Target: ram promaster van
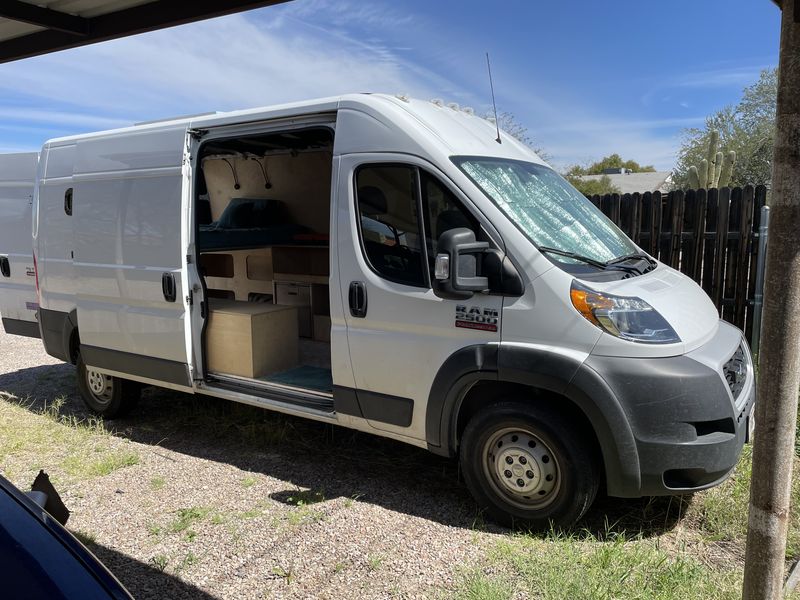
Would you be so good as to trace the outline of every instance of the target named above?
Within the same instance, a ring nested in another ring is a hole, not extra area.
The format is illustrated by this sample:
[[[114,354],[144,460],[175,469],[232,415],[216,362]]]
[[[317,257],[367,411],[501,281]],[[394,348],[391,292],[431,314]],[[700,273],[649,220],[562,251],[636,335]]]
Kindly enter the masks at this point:
[[[142,384],[213,396],[374,433],[459,458],[466,483],[480,506],[498,521],[537,528],[575,523],[592,503],[599,488],[619,497],[685,493],[714,486],[725,479],[739,458],[754,401],[754,372],[748,347],[739,330],[721,321],[710,299],[692,280],[646,254],[526,146],[496,131],[493,124],[458,106],[379,95],[351,96],[157,123],[48,141],[40,153],[33,197],[33,268],[38,288],[23,300],[13,288],[3,287],[0,308],[8,332],[28,330],[38,311],[38,328],[47,353],[76,365],[80,392],[90,409],[111,419],[132,408]],[[7,236],[19,219],[3,220],[1,244],[12,244],[8,257],[31,252],[18,235]],[[11,261],[11,281],[28,282],[27,265]]]

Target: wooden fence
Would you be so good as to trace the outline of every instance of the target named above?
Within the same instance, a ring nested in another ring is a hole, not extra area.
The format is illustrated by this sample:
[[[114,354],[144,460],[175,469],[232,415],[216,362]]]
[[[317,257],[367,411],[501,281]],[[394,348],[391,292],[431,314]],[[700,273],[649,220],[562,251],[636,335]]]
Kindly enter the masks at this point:
[[[665,194],[658,192],[627,194],[595,195],[589,199],[597,206],[638,245],[654,257],[691,277],[703,287],[719,310],[722,318],[744,330],[747,338],[751,340],[752,332],[759,230],[761,211],[766,199],[766,188],[762,186],[740,188],[727,188],[703,190],[675,191]]]

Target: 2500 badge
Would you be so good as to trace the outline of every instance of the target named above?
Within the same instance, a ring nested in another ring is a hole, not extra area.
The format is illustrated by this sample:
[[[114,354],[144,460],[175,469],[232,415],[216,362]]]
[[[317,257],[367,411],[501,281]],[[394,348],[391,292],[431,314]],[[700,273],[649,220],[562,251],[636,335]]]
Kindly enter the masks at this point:
[[[456,308],[455,327],[459,328],[463,328],[487,331],[493,332],[497,332],[500,320],[500,314],[498,310],[494,309],[475,306],[457,305]]]

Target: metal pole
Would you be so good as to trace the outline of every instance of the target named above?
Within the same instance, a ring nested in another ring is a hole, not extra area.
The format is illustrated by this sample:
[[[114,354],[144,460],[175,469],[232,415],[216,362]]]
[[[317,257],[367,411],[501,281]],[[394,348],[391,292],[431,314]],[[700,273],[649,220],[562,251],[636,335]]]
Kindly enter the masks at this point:
[[[800,376],[800,244],[796,233],[800,230],[800,93],[800,20],[794,10],[800,10],[800,3],[783,0],[775,136],[772,176],[770,239],[766,254],[761,342],[759,356],[758,398],[756,403],[752,474],[743,592],[744,600],[779,600],[783,594],[786,543],[790,512],[790,499]]]
[[[766,259],[766,252],[768,237],[769,215],[770,210],[768,206],[762,206],[761,211],[759,231],[758,250],[754,301],[753,322],[751,333],[751,348],[753,356],[757,358],[759,354],[763,301],[764,278]]]

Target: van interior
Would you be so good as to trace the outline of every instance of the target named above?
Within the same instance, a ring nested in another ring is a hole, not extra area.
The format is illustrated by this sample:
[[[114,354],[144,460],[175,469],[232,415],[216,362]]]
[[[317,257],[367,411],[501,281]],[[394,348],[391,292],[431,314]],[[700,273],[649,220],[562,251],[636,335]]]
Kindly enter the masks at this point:
[[[196,241],[199,271],[204,283],[208,307],[203,343],[206,378],[252,391],[264,388],[320,397],[319,408],[329,407],[332,392],[329,295],[330,213],[333,131],[322,126],[305,129],[207,141],[201,146],[198,157],[199,174],[195,193]]]

